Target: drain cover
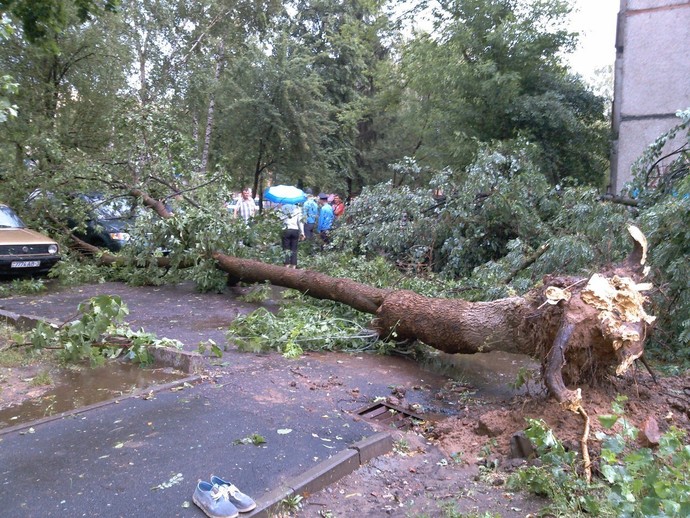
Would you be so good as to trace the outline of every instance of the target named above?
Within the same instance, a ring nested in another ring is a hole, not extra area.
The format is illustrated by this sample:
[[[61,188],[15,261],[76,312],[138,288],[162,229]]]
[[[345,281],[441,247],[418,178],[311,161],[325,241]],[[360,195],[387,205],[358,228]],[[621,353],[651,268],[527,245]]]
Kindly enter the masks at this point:
[[[361,409],[355,412],[355,414],[369,421],[403,430],[407,430],[413,427],[416,421],[425,421],[424,417],[397,406],[384,402],[378,402]]]

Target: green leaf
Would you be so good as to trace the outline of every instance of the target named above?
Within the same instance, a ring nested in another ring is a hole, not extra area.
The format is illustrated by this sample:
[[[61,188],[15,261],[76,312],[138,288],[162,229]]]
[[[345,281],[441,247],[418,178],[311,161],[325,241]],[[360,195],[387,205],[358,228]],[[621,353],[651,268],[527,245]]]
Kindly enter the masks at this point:
[[[218,358],[222,358],[223,354],[223,352],[221,348],[216,344],[215,343],[211,343],[211,351],[214,356]]]
[[[615,425],[619,418],[619,415],[606,414],[604,415],[598,415],[598,419],[602,426],[606,429],[611,429]]]

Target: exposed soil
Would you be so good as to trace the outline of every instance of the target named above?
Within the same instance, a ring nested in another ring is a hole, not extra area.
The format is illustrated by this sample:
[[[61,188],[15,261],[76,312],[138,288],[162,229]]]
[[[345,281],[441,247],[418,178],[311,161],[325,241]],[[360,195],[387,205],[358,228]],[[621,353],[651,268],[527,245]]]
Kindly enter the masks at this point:
[[[337,354],[309,354],[303,367],[284,369],[285,385],[279,393],[284,395],[286,388],[298,394],[301,387],[311,397],[334,398],[340,408],[350,410],[386,390],[389,404],[423,416],[423,420],[407,431],[380,427],[393,433],[395,444],[394,452],[372,460],[368,464],[316,494],[305,495],[299,510],[292,509],[292,516],[309,517],[392,516],[417,517],[453,516],[447,510],[452,508],[456,513],[489,512],[505,517],[523,517],[536,514],[547,503],[525,493],[507,490],[506,481],[511,472],[528,461],[511,451],[511,437],[526,428],[528,418],[543,419],[567,447],[579,451],[584,425],[582,416],[563,409],[537,385],[531,385],[530,394],[515,396],[481,390],[460,380],[435,376],[442,381],[419,381],[420,387],[395,385],[395,368],[376,368],[387,361],[375,357],[345,361]],[[624,378],[612,379],[598,387],[582,387],[583,405],[590,418],[589,452],[595,464],[599,448],[595,433],[602,430],[596,416],[611,413],[611,404],[617,395],[627,396],[626,416],[642,432],[641,440],[653,444],[671,424],[690,432],[690,380],[689,376],[664,378],[656,384],[640,364]],[[46,367],[40,363],[25,367],[0,369],[0,409],[40,395],[45,387],[35,386],[30,381]],[[209,320],[209,314],[190,312],[179,318],[189,330],[203,327],[197,320]],[[428,412],[419,409],[419,393],[438,403]],[[218,313],[228,313],[228,307],[220,304],[237,302],[218,299]],[[233,366],[242,361],[242,353],[230,351]],[[218,331],[227,323],[222,320],[214,321],[212,327]],[[135,306],[137,296],[133,291],[127,300],[131,307]],[[237,306],[233,317],[249,308]],[[320,365],[319,370],[309,368],[309,364]],[[267,398],[272,393],[269,386],[264,393]],[[170,311],[169,306],[159,310],[163,314]],[[183,292],[175,300],[180,305]],[[154,306],[142,304],[149,311]],[[358,367],[347,367],[349,361]],[[367,385],[376,387],[368,392]]]
[[[506,480],[512,472],[529,461],[511,452],[511,438],[526,427],[526,419],[543,419],[567,448],[578,451],[584,428],[583,417],[565,409],[545,394],[521,396],[505,402],[476,400],[469,396],[471,388],[450,383],[439,393],[437,397],[465,403],[460,415],[423,423],[412,431],[396,432],[397,446],[394,452],[373,460],[369,464],[322,491],[306,498],[297,516],[304,517],[386,516],[452,517],[450,509],[457,513],[492,513],[504,517],[523,517],[535,514],[548,503],[525,493],[506,490]],[[611,404],[618,394],[627,396],[626,416],[640,431],[640,445],[651,446],[671,424],[690,432],[690,377],[675,377],[660,379],[656,385],[647,373],[639,371],[623,379],[611,380],[609,384],[595,388],[583,387],[584,408],[590,418],[591,431],[587,447],[595,466],[600,447],[595,434],[602,429],[596,416],[612,413]]]
[[[39,397],[45,393],[50,388],[51,384],[39,384],[34,381],[36,377],[47,371],[47,366],[38,363],[29,366],[9,367],[0,367],[0,408],[5,408],[11,406],[15,406],[29,399],[34,399]]]

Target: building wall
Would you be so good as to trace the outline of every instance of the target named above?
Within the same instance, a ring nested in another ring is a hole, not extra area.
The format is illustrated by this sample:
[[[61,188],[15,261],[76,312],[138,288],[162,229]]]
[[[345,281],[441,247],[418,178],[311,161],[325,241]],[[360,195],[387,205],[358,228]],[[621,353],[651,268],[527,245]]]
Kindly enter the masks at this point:
[[[620,0],[616,41],[617,54],[615,67],[613,119],[613,150],[611,164],[611,191],[618,194],[632,177],[631,167],[647,146],[653,142],[664,132],[680,121],[674,114],[679,110],[690,108],[690,0]]]

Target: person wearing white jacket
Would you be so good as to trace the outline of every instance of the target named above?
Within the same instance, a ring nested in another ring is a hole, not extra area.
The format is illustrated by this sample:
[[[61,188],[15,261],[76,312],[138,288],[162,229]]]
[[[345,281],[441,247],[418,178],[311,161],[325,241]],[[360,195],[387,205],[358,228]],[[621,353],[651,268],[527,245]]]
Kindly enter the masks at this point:
[[[283,223],[282,246],[285,253],[285,257],[284,264],[289,268],[297,269],[297,253],[299,241],[305,239],[304,228],[302,218],[302,212],[299,207],[291,204],[287,204],[282,206],[279,214]]]

